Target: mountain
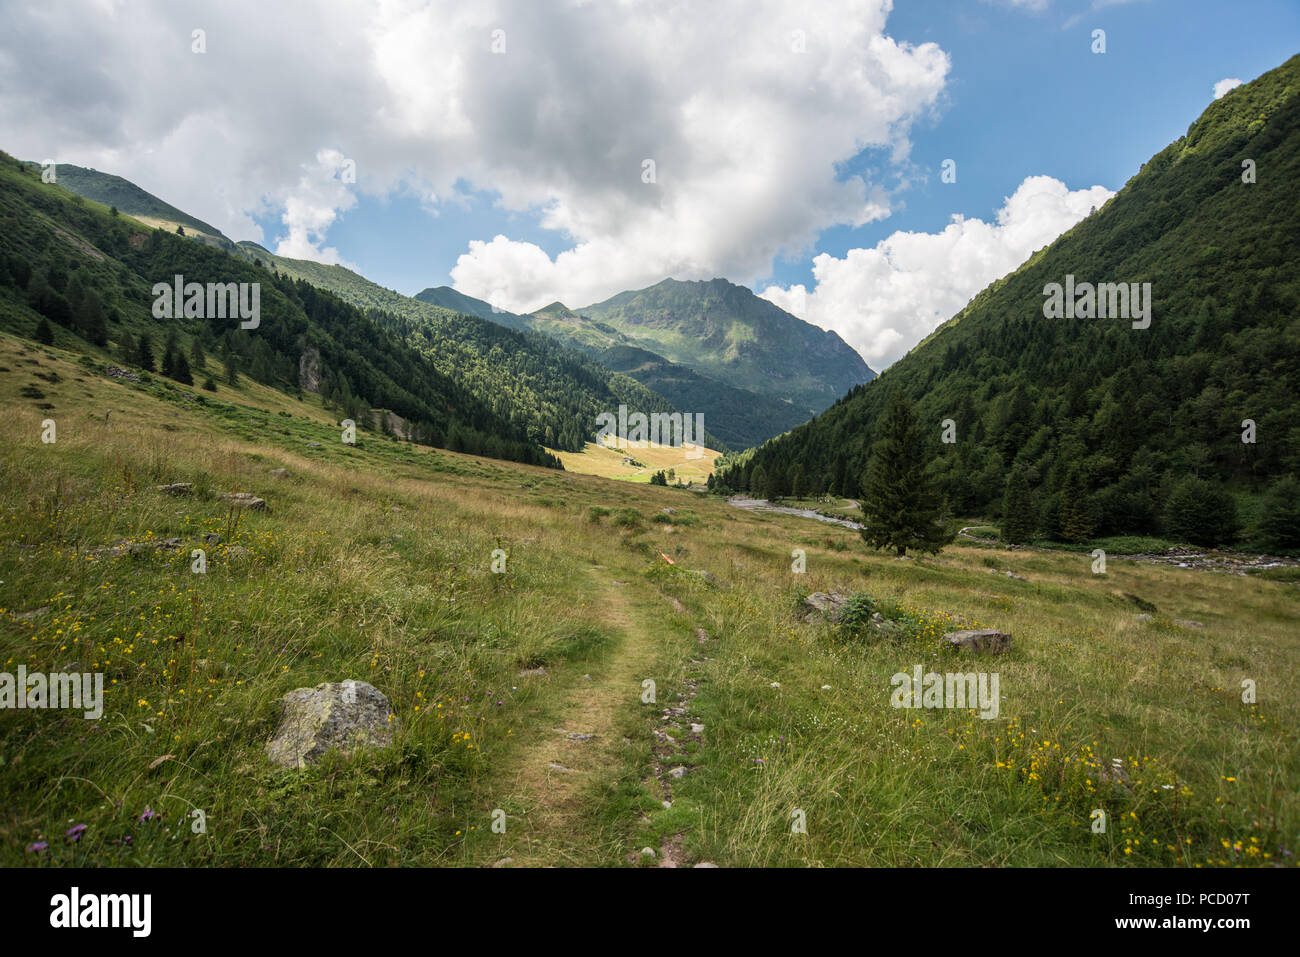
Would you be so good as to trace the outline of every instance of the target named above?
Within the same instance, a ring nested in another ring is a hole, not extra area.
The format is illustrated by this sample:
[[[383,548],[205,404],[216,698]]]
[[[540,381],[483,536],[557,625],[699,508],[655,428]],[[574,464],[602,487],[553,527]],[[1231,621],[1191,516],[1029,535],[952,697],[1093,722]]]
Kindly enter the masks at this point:
[[[616,345],[592,354],[603,366],[633,378],[683,410],[703,410],[708,430],[731,448],[742,449],[751,447],[806,421],[806,416],[789,403],[734,387],[700,374],[687,366],[670,362],[657,354],[630,345]]]
[[[377,313],[367,313],[318,288],[200,242],[156,228],[40,179],[39,169],[0,152],[0,328],[23,337],[40,339],[83,353],[90,369],[133,378],[171,394],[182,384],[203,384],[185,400],[208,402],[205,391],[229,402],[255,384],[297,396],[317,392],[323,405],[354,421],[363,432],[377,425],[430,445],[557,468],[560,461],[539,447],[525,428],[501,415],[472,390],[439,369],[427,354],[409,343],[394,320]],[[242,285],[249,298],[258,289],[257,326],[242,328],[240,318],[158,317],[154,286],[179,274],[189,283]],[[154,379],[156,356],[161,357],[164,379]]]
[[[243,256],[332,293],[361,309],[423,353],[441,373],[463,383],[472,394],[535,441],[555,450],[578,451],[597,434],[599,414],[616,411],[621,404],[646,413],[683,411],[629,376],[612,372],[593,357],[538,332],[515,330],[472,314],[460,313],[386,289],[345,267],[277,256],[254,243],[239,243]],[[712,448],[726,447],[706,426],[705,444]]]
[[[871,380],[875,375],[857,353],[836,334],[800,320],[746,288],[718,278],[708,281],[682,281],[667,279],[646,289],[620,293],[612,298],[577,310],[577,314],[592,321],[595,330],[652,352],[733,387],[791,403],[799,413],[811,416],[823,410],[848,390]]]
[[[530,328],[528,317],[522,316],[497,308],[486,302],[464,294],[444,285],[437,287],[427,288],[416,294],[413,298],[419,301],[435,305],[459,314],[476,316],[510,328],[521,330]]]
[[[183,227],[186,235],[199,238],[211,245],[230,250],[234,244],[215,227],[186,213],[121,177],[92,169],[68,164],[56,164],[55,169],[55,182],[69,191],[133,217],[148,225],[174,232],[178,226]]]
[[[1232,511],[1248,526],[1269,484],[1300,470],[1300,197],[1300,62],[1300,56],[1213,102],[1182,137],[1145,163],[1114,198],[1008,276],[994,283],[879,378],[853,390],[820,417],[763,446],[719,478],[723,486],[745,490],[751,469],[761,464],[768,476],[799,466],[838,493],[855,495],[888,395],[898,390],[910,397],[933,439],[933,469],[943,478],[955,513],[996,515],[1010,470],[1022,468],[1032,494],[1039,535],[1058,538],[1063,506],[1080,509],[1098,534],[1158,532],[1201,544],[1232,539]],[[1112,318],[1046,318],[1055,289],[1073,283],[1150,283],[1151,323]],[[1187,512],[1224,513],[1227,527],[1188,531]],[[945,418],[955,423],[956,443],[940,442]]]

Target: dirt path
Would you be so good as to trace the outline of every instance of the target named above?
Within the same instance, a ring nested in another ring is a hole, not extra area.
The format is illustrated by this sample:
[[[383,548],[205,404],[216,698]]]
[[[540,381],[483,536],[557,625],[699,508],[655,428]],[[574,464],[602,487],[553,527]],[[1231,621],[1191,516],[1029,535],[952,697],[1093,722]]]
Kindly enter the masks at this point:
[[[613,784],[624,767],[630,742],[623,736],[624,715],[639,704],[641,682],[653,672],[661,648],[654,613],[662,619],[669,613],[660,596],[637,584],[629,572],[608,567],[593,571],[592,605],[601,622],[617,633],[601,659],[557,670],[545,680],[564,681],[560,708],[525,732],[493,784],[510,816],[502,853],[495,864],[502,866],[608,864],[620,861],[624,847],[614,845],[590,819],[594,796]]]

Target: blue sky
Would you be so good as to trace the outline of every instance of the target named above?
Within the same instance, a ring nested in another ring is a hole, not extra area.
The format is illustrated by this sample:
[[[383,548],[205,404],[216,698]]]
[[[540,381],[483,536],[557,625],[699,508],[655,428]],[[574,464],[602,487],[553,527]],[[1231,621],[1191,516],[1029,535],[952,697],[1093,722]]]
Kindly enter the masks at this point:
[[[956,213],[988,219],[1027,175],[1050,175],[1075,188],[1099,184],[1117,191],[1146,159],[1180,136],[1211,100],[1212,83],[1232,76],[1248,81],[1300,51],[1300,4],[1292,0],[1246,0],[1230,3],[1201,0],[1135,0],[1094,9],[1091,3],[1053,3],[1040,12],[1003,3],[899,0],[889,17],[886,33],[903,42],[935,42],[952,57],[952,66],[938,116],[913,128],[911,167],[899,169],[882,150],[866,150],[845,167],[851,172],[871,171],[893,190],[905,174],[910,185],[893,195],[891,216],[861,227],[833,226],[822,231],[813,250],[773,262],[771,273],[750,285],[811,283],[811,255],[822,251],[838,257],[853,247],[871,246],[896,230],[937,231]],[[497,233],[536,244],[553,257],[574,243],[568,235],[539,227],[537,214],[501,209],[490,192],[478,191],[466,208],[445,205],[435,214],[413,197],[362,198],[329,229],[326,242],[373,281],[407,294],[452,282],[450,272],[470,239],[490,240]],[[285,234],[275,210],[256,217],[269,239]],[[939,168],[946,157],[957,161],[957,182],[940,183]],[[1091,53],[1091,31],[1106,30],[1106,54]]]

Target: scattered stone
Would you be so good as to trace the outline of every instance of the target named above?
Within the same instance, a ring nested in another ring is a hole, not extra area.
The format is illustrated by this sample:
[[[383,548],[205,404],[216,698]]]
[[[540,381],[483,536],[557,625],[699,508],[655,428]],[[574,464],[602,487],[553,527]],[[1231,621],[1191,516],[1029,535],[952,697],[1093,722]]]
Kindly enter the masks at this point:
[[[266,746],[266,753],[272,762],[283,767],[300,767],[318,760],[331,750],[338,749],[347,756],[360,747],[385,747],[391,745],[393,713],[387,697],[366,681],[348,681],[340,683],[323,683],[311,688],[294,689],[283,697],[280,725],[275,736]]]
[[[314,442],[310,442],[306,443],[306,448],[319,448],[323,447],[322,443]]]
[[[1192,620],[1173,619],[1173,624],[1187,628],[1205,628],[1204,624],[1200,622]]]
[[[212,532],[208,532],[203,535],[204,542],[207,544],[214,545],[220,544],[222,537],[219,533]]]
[[[243,492],[223,493],[220,497],[222,501],[226,501],[233,507],[254,510],[265,510],[269,507],[264,500],[250,493]]]
[[[1142,613],[1137,616],[1137,620],[1142,621],[1150,621],[1154,620],[1152,615],[1147,613]]]
[[[696,723],[692,723],[690,727],[691,733],[696,734],[702,734],[706,727],[702,724]]]
[[[569,732],[565,735],[566,739],[580,742],[584,742],[593,739],[596,735],[593,733],[587,733]]]
[[[770,683],[769,687],[776,689],[779,689],[781,686],[779,682],[773,682]]]
[[[231,559],[243,559],[251,557],[252,553],[251,550],[243,546],[235,545],[227,547],[224,552],[225,557]]]
[[[554,770],[567,773],[571,772],[571,769],[567,768],[567,767],[557,763],[551,762],[553,763],[548,763],[548,767]]]
[[[828,684],[823,684],[825,685],[821,686],[821,690],[832,690],[832,686]]]
[[[680,766],[675,767],[668,771],[669,776],[675,779],[683,779],[689,770],[684,766]]]
[[[133,381],[140,382],[140,377],[138,373],[120,368],[115,366],[108,366],[104,374],[108,377]]]
[[[838,592],[815,592],[804,598],[803,605],[807,612],[804,616],[804,622],[812,622],[820,613],[833,622],[840,622],[847,609],[848,595]]]
[[[507,857],[495,862],[492,866],[495,868],[505,867],[513,863],[513,858]]]
[[[655,858],[657,856],[655,851],[649,847],[644,847],[640,852],[642,856],[647,856],[651,858]]]
[[[673,803],[669,800],[664,800],[661,802],[664,809],[671,809]]]
[[[192,483],[184,482],[179,482],[155,486],[156,490],[170,494],[180,496],[192,495],[193,491],[193,487]]]
[[[291,473],[287,469],[281,468],[277,468],[269,470],[268,474],[274,477],[283,479],[291,477]]]
[[[1006,577],[1016,580],[1023,581],[1027,581],[1027,579],[1021,576],[1017,575],[1010,571],[1005,572]]]
[[[50,606],[43,606],[26,612],[14,614],[15,620],[28,621],[37,618],[46,614],[50,611]]]
[[[544,666],[535,668],[523,670],[518,673],[517,677],[543,677],[549,675]]]
[[[993,629],[981,629],[977,630],[965,630],[944,634],[944,640],[954,647],[965,650],[995,654],[1001,653],[1009,649],[1011,642],[1011,636]]]

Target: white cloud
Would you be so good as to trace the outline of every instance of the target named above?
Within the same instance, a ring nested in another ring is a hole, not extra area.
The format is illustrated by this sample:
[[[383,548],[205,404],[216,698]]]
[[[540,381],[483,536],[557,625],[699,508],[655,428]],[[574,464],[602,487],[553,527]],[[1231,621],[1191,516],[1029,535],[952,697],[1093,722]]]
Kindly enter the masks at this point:
[[[1233,89],[1242,85],[1242,81],[1238,78],[1225,78],[1215,83],[1213,89],[1214,99],[1217,100]]]
[[[1045,246],[1115,194],[1101,186],[1072,191],[1063,183],[1046,175],[1027,177],[997,212],[995,223],[956,216],[940,233],[895,232],[870,249],[850,249],[842,259],[824,253],[814,258],[814,287],[810,292],[802,285],[766,288],[762,295],[784,309],[812,323],[837,332],[878,371],[893,363],[944,321],[959,312],[979,290],[1023,264],[1035,250]]]
[[[906,158],[911,124],[934,108],[948,75],[949,57],[933,42],[911,47],[884,34],[891,0],[749,0],[581,2],[384,0],[365,5],[337,0],[134,5],[106,0],[7,7],[0,45],[0,123],[6,149],[20,156],[79,163],[117,172],[233,236],[263,240],[250,216],[271,213],[284,227],[266,241],[291,255],[332,259],[326,231],[359,191],[377,196],[409,192],[435,204],[460,202],[466,190],[494,190],[510,210],[540,212],[542,226],[562,231],[572,245],[553,259],[535,246],[501,237],[471,244],[452,273],[457,289],[521,310],[558,297],[576,306],[665,277],[752,280],[769,272],[774,256],[801,253],[829,225],[866,223],[889,214],[881,184],[836,174],[840,164],[871,147],[894,162]],[[346,187],[322,165],[323,150],[355,159],[358,183]],[[205,29],[207,53],[191,53],[191,30]],[[642,183],[642,160],[656,161],[657,183]],[[504,30],[505,53],[493,54],[493,30]]]

